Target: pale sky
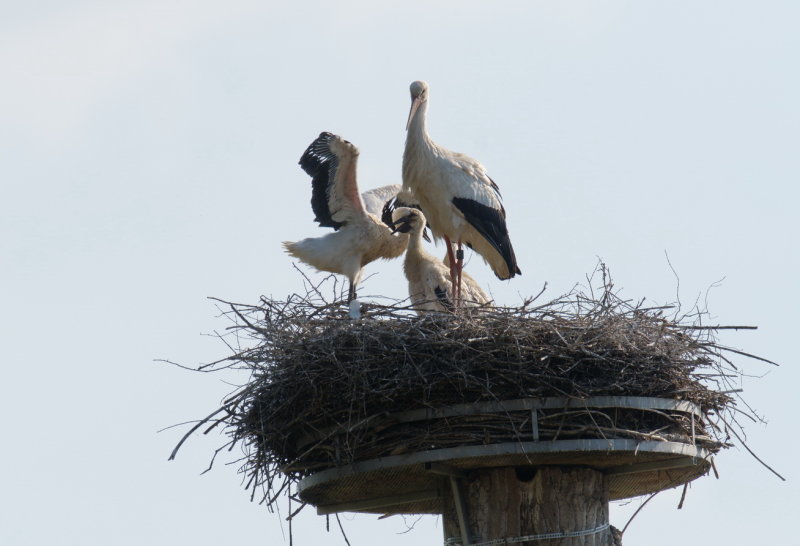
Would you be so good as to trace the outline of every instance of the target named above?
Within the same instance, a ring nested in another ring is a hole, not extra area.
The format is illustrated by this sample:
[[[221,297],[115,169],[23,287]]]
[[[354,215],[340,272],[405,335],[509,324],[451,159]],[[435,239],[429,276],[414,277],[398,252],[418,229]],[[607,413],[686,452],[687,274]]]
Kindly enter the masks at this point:
[[[748,445],[790,480],[782,483],[742,449],[728,449],[715,459],[721,477],[694,482],[680,511],[680,489],[664,492],[646,506],[623,537],[626,545],[790,543],[800,494],[794,473],[798,433],[795,385],[800,379],[796,359],[798,243],[800,152],[799,6],[791,1],[448,2],[306,2],[285,4],[235,1],[0,2],[0,293],[5,310],[2,316],[0,402],[5,419],[0,464],[0,545],[288,544],[285,503],[280,516],[250,502],[234,466],[221,465],[200,477],[221,437],[193,438],[171,463],[166,459],[185,429],[157,430],[208,414],[242,377],[193,374],[155,361],[162,357],[194,365],[224,356],[228,350],[212,333],[228,326],[207,296],[255,304],[261,294],[282,298],[303,286],[279,242],[323,234],[309,208],[310,182],[296,164],[307,145],[324,129],[341,135],[360,147],[359,181],[362,189],[399,182],[411,80],[424,79],[432,86],[428,129],[437,143],[480,159],[501,189],[522,276],[501,283],[478,258],[467,269],[501,304],[514,305],[549,283],[545,297],[556,297],[584,278],[602,257],[626,297],[661,303],[705,299],[717,323],[758,325],[758,331],[725,333],[724,342],[782,363],[778,369],[742,359],[744,398],[770,422],[747,426]],[[406,519],[347,515],[342,519],[352,545],[441,544],[441,528],[436,518],[425,517],[406,535]],[[399,261],[370,264],[362,293],[404,298],[406,286]],[[345,544],[337,531],[309,508],[294,523],[295,544]],[[611,523],[622,528],[640,500],[612,505]]]

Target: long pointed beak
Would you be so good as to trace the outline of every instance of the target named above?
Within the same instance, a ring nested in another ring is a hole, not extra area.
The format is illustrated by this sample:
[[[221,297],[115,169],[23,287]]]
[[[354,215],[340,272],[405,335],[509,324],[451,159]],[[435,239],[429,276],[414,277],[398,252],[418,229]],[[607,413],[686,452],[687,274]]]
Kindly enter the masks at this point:
[[[392,231],[393,234],[398,232],[403,233],[407,233],[411,230],[410,225],[410,221],[408,216],[400,218],[395,222],[393,222],[393,226]]]
[[[407,122],[406,131],[408,129],[413,118],[415,114],[421,103],[419,96],[413,99],[411,106],[410,111]]]
[[[431,239],[429,235],[428,234],[428,230],[426,226],[423,230],[422,236],[425,241],[430,243],[431,241]]]

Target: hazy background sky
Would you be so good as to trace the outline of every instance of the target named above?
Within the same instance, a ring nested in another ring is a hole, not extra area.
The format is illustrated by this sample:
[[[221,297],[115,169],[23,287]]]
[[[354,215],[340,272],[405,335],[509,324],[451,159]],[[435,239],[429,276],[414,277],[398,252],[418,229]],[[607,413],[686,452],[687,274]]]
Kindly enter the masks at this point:
[[[549,2],[402,1],[372,2],[139,1],[0,2],[0,289],[2,447],[0,451],[0,545],[288,544],[287,523],[250,501],[233,466],[220,466],[200,477],[220,436],[190,440],[173,463],[166,458],[185,429],[157,430],[208,414],[241,378],[194,374],[154,361],[164,357],[192,365],[227,355],[227,348],[210,334],[227,326],[207,296],[254,303],[263,294],[281,298],[302,288],[301,278],[279,246],[282,240],[320,235],[309,206],[310,184],[296,160],[321,130],[336,132],[359,146],[361,189],[399,182],[411,80],[424,79],[431,85],[430,132],[438,143],[481,159],[503,191],[511,235],[524,275],[509,282],[498,281],[478,258],[467,266],[501,304],[512,305],[549,283],[545,297],[559,296],[605,259],[623,296],[665,304],[679,298],[688,307],[709,289],[708,306],[718,323],[759,325],[759,331],[727,333],[722,341],[783,363],[776,369],[743,360],[745,399],[770,422],[748,426],[748,444],[790,480],[779,482],[742,449],[730,449],[716,458],[721,477],[695,481],[680,512],[680,489],[662,493],[641,512],[624,537],[627,545],[788,543],[793,540],[800,489],[796,483],[797,419],[797,308],[800,93],[800,9],[795,1]],[[342,519],[352,545],[441,544],[438,519],[426,516],[405,536],[408,519],[347,516]],[[400,261],[369,265],[362,294],[406,295]],[[294,523],[295,545],[345,544],[336,529],[308,509]],[[612,506],[612,524],[622,527],[640,502]]]

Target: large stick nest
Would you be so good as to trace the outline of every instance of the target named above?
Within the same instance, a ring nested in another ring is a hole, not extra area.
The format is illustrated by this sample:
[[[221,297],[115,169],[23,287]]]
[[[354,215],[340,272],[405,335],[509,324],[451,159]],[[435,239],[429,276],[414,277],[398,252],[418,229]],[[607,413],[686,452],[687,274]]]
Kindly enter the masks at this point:
[[[327,301],[319,286],[281,302],[263,297],[258,305],[224,303],[223,311],[234,323],[229,330],[245,348],[200,369],[244,368],[250,372],[250,380],[229,397],[217,411],[199,423],[184,439],[203,426],[223,426],[230,439],[220,450],[242,445],[241,469],[254,496],[260,490],[270,506],[287,486],[316,471],[352,462],[409,451],[514,440],[530,415],[486,415],[394,425],[383,418],[389,413],[467,403],[542,397],[644,396],[685,400],[698,404],[706,418],[695,435],[686,415],[674,412],[618,411],[544,411],[539,424],[542,439],[581,438],[633,438],[692,442],[692,438],[712,453],[727,445],[728,423],[734,421],[731,381],[737,375],[730,354],[753,356],[719,345],[712,334],[721,327],[700,325],[700,314],[677,318],[673,307],[650,307],[618,297],[604,271],[599,290],[575,291],[547,303],[530,300],[515,308],[491,308],[458,315],[432,313],[420,317],[403,304],[369,306],[361,320],[350,320],[342,301]]]

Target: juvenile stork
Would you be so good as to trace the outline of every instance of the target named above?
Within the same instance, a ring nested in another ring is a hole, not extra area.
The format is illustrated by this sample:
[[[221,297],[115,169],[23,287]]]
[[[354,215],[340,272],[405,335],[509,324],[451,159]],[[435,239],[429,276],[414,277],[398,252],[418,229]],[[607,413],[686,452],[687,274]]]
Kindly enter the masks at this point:
[[[356,174],[359,151],[353,144],[332,133],[324,132],[308,148],[299,161],[300,166],[312,179],[312,193],[311,204],[316,220],[321,227],[332,227],[334,232],[315,238],[308,238],[295,242],[284,242],[283,246],[288,253],[316,269],[344,275],[349,279],[348,301],[352,316],[358,316],[359,305],[356,299],[356,287],[362,276],[363,267],[369,263],[380,258],[389,259],[399,257],[406,248],[408,237],[397,237],[379,217],[380,212],[373,214],[366,210],[357,186]]]
[[[382,215],[384,208],[390,202],[396,199],[402,190],[401,186],[397,184],[382,186],[365,191],[361,193],[362,200],[367,212],[379,217]]]
[[[454,284],[451,280],[448,266],[438,259],[425,251],[422,241],[426,220],[422,212],[416,209],[401,207],[393,210],[392,217],[395,231],[409,234],[408,246],[404,262],[404,271],[409,283],[409,293],[412,304],[419,314],[428,311],[453,311],[455,298]],[[461,304],[471,306],[488,305],[491,300],[472,277],[464,273],[462,280]]]
[[[415,81],[410,86],[412,102],[407,124],[407,134],[403,159],[403,187],[411,192],[419,203],[435,238],[444,238],[447,246],[451,277],[456,285],[456,303],[459,298],[463,265],[463,244],[469,246],[487,262],[499,279],[505,280],[521,274],[509,236],[506,224],[506,216],[498,186],[488,175],[484,166],[471,157],[445,149],[432,141],[428,134],[426,117],[429,101],[429,85],[422,81]],[[453,245],[457,248],[454,260]]]
[[[410,192],[400,185],[394,184],[374,188],[361,193],[362,200],[367,212],[377,217],[380,217],[387,226],[392,227],[392,212],[399,207],[404,207],[419,208],[419,206],[413,198]],[[425,232],[424,238],[429,241],[429,238]]]

